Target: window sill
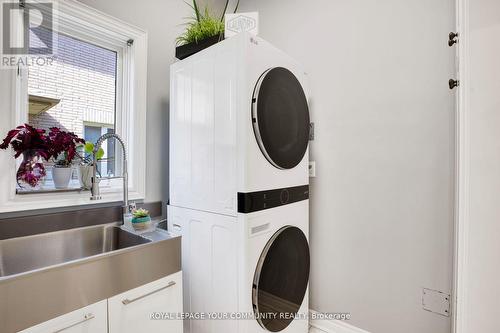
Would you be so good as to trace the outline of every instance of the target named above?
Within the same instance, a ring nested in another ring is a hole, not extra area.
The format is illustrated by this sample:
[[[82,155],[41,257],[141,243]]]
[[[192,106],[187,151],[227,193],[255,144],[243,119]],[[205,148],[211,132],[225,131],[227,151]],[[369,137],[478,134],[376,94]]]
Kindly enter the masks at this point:
[[[88,190],[78,187],[67,187],[69,188],[60,189],[54,188],[50,188],[35,190],[30,190],[16,189],[16,195],[26,195],[39,194],[56,193],[67,192],[79,192],[88,191]]]
[[[89,191],[65,192],[35,193],[28,195],[15,195],[14,198],[6,202],[0,206],[0,213],[6,213],[22,211],[38,210],[42,209],[96,205],[115,202],[121,202],[123,199],[123,194],[121,190],[115,189],[102,189],[102,199],[97,201],[90,199]],[[131,190],[129,193],[129,200],[136,201],[140,201],[144,200],[144,194]]]
[[[59,189],[55,188],[53,181],[46,181],[38,188],[34,189],[27,187],[26,188],[17,186],[16,191],[16,195],[24,195],[43,194],[47,193],[68,192],[81,192],[87,190],[82,189],[78,180],[72,179],[69,184],[68,188],[63,189]]]

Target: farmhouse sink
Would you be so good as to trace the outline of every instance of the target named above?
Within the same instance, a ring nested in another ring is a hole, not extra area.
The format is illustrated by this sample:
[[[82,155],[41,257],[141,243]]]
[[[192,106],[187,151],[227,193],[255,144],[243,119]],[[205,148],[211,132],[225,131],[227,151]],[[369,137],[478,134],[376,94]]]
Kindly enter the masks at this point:
[[[139,235],[127,231],[116,223],[99,225],[0,240],[0,332],[5,333],[17,332],[37,324],[106,299],[177,272],[181,270],[181,237],[160,229]]]
[[[51,266],[104,253],[151,242],[150,240],[126,231],[115,225],[106,225],[102,226],[96,226],[60,231],[4,240],[0,240],[0,277],[31,271],[37,269]]]

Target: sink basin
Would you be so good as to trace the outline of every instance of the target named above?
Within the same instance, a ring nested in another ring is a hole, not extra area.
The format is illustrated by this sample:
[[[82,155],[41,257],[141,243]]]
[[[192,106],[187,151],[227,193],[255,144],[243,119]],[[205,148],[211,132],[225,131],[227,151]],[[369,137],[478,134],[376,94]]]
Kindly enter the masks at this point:
[[[143,237],[128,232],[115,225],[101,225],[96,226],[46,233],[30,236],[0,240],[0,277],[17,274],[93,256],[104,253],[126,248],[151,242],[151,241]]]
[[[161,229],[147,231],[140,236],[122,229],[117,222],[99,225],[0,240],[0,333],[15,333],[27,328],[152,282],[181,270],[181,236]]]

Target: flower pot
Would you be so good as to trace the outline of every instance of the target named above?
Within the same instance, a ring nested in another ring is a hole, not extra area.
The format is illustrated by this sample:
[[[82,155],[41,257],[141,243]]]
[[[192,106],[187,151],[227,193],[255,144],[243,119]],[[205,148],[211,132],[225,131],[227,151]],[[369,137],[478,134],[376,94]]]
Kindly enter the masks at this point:
[[[144,229],[149,227],[151,223],[151,219],[150,216],[145,216],[147,217],[133,217],[132,220],[132,226],[137,230]]]
[[[54,185],[56,189],[67,189],[69,185],[70,179],[71,181],[72,171],[73,171],[71,167],[64,167],[54,166],[52,169],[52,173],[53,177]]]
[[[184,59],[198,52],[215,44],[224,39],[223,36],[216,35],[202,40],[197,43],[191,43],[183,45],[176,47],[176,58],[180,60]]]
[[[23,160],[19,166],[16,176],[19,186],[24,187],[23,185],[27,185],[33,188],[36,188],[46,175],[46,171],[43,163],[42,158],[36,150],[27,150],[23,152]]]
[[[93,171],[93,167],[90,165],[79,165],[77,171],[78,169],[78,177],[81,189],[87,190],[91,189],[92,184],[91,181]]]

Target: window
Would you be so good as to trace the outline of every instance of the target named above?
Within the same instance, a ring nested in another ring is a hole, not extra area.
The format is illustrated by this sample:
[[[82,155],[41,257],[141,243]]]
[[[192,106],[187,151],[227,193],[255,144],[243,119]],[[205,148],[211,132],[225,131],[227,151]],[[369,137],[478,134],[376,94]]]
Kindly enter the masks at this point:
[[[129,178],[129,194],[132,199],[143,199],[145,195],[145,137],[147,35],[143,30],[129,25],[73,0],[55,2],[53,30],[43,27],[30,41],[30,49],[44,42],[45,35],[54,34],[54,59],[51,65],[39,66],[20,66],[16,72],[12,71],[12,91],[0,91],[0,101],[6,110],[12,110],[7,122],[0,124],[2,133],[22,123],[28,123],[36,127],[47,129],[54,126],[72,132],[87,141],[95,142],[104,133],[116,133],[122,137],[127,147]],[[0,177],[0,193],[0,212],[74,205],[91,204],[89,191],[80,191],[76,170],[69,186],[77,191],[54,192],[50,169],[53,163],[46,163],[47,173],[43,186],[27,195],[16,183],[16,165],[3,154],[0,163],[0,172],[9,173],[12,177]],[[122,180],[115,177],[121,176],[122,165],[120,148],[112,139],[103,143],[104,156],[98,166],[99,175],[110,179],[101,182],[101,191],[103,202],[120,200],[122,195]]]
[[[110,177],[119,176],[116,172],[115,159],[116,152],[115,151],[115,142],[109,139],[103,146],[104,154],[103,158],[98,166],[98,171],[100,175]],[[96,142],[99,137],[107,133],[114,133],[114,129],[108,125],[84,125],[84,134],[83,138],[88,142]]]
[[[27,68],[28,76],[28,123],[34,127],[44,129],[48,132],[51,127],[57,127],[62,130],[72,132],[87,141],[95,143],[100,136],[106,133],[114,132],[115,123],[116,97],[117,52],[93,44],[82,40],[46,29],[38,29],[36,36],[31,30],[30,47],[38,48],[44,39],[54,38],[55,57],[50,66],[31,66]],[[114,141],[109,140],[104,146],[105,155],[98,166],[99,173],[103,176],[111,177],[115,176]],[[18,186],[17,193],[31,193],[38,190],[49,191],[54,188],[51,171],[53,163],[45,162],[47,174],[40,187],[34,188]],[[80,189],[80,184],[77,177],[78,169],[73,167],[72,179],[68,189]],[[48,100],[55,101],[49,105],[42,103]]]

